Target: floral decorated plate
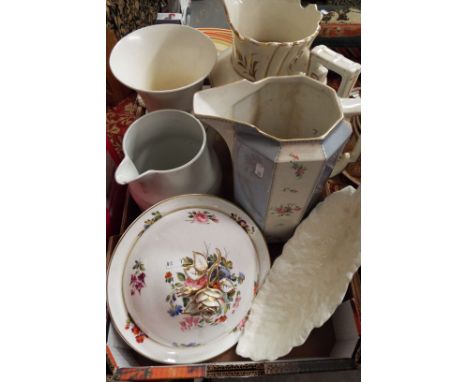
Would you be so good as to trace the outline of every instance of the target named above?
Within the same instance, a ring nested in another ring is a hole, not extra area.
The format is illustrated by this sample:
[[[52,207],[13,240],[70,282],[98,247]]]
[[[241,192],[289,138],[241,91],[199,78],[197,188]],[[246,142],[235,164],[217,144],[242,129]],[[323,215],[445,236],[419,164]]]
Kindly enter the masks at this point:
[[[261,232],[250,218],[236,206],[222,199],[207,195],[183,195],[160,202],[143,213],[127,230],[116,247],[108,270],[108,303],[111,316],[115,327],[126,343],[139,353],[153,360],[168,363],[189,363],[203,361],[224,352],[236,343],[257,289],[262,283],[270,267],[268,250]]]

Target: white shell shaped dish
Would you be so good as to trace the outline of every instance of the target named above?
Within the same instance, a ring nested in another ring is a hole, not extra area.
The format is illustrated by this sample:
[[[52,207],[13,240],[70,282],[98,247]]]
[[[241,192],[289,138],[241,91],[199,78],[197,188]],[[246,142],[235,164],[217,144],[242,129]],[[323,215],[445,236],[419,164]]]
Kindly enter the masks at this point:
[[[115,249],[108,272],[108,304],[114,326],[123,339],[137,352],[155,361],[167,363],[187,363],[203,361],[224,352],[237,342],[257,288],[263,281],[270,267],[269,253],[261,232],[244,212],[229,202],[216,197],[205,195],[184,195],[164,200],[146,211],[128,228]]]
[[[322,326],[331,316],[342,301],[353,275],[360,266],[360,189],[356,190],[350,186],[332,194],[314,208],[310,214],[297,228],[294,235],[284,246],[282,255],[277,258],[264,284],[254,300],[249,317],[236,349],[237,354],[255,361],[264,360],[274,360],[289,353],[293,347],[302,345],[313,329]]]

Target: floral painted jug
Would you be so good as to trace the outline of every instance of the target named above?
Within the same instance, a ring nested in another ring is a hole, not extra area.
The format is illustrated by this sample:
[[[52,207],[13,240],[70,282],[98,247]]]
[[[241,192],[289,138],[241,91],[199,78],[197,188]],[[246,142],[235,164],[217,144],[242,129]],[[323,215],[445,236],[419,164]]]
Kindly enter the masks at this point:
[[[305,214],[318,202],[323,186],[330,175],[342,150],[352,133],[351,125],[346,118],[360,113],[360,98],[339,98],[333,89],[309,77],[302,75],[270,77],[252,83],[245,79],[227,85],[198,92],[194,98],[194,113],[204,124],[217,130],[227,143],[232,157],[234,174],[234,198],[262,229],[268,241],[282,241],[288,239]]]

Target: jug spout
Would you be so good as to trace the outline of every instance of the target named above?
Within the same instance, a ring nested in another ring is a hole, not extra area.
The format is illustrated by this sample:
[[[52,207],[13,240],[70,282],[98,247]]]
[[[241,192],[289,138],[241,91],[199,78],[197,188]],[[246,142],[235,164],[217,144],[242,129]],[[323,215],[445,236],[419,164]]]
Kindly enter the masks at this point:
[[[136,179],[140,175],[137,169],[131,160],[126,156],[122,161],[116,170],[115,175],[115,179],[118,184],[125,185],[130,183]]]
[[[248,120],[247,116],[248,111],[239,111],[238,105],[247,97],[251,94],[256,92],[260,84],[255,84],[245,79],[243,79],[232,84],[226,85],[220,88],[213,88],[200,91],[194,95],[193,104],[194,115],[205,124],[215,129],[222,137],[225,141],[230,151],[232,158],[235,132],[233,127],[237,124],[243,124],[242,120]],[[236,118],[234,110],[237,110]]]

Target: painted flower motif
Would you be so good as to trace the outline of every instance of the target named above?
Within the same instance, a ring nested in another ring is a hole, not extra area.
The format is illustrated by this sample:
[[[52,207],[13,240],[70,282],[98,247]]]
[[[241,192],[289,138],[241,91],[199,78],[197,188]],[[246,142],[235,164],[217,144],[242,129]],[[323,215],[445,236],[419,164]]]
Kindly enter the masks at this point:
[[[236,308],[236,310],[239,306],[241,298],[238,296],[237,296],[233,306],[233,308]]]
[[[194,219],[197,221],[201,223],[207,223],[208,221],[208,216],[201,212],[197,212],[196,214],[195,212]]]
[[[219,222],[218,218],[213,214],[208,211],[190,211],[188,215],[188,221],[192,223],[196,222],[198,223],[205,224],[209,224],[210,222],[211,221],[217,223]]]
[[[247,321],[248,317],[248,315],[242,319],[239,323],[232,331],[232,332],[241,331],[244,329],[246,321]]]
[[[202,327],[206,325],[217,325],[226,321],[228,313],[235,297],[240,295],[240,291],[236,291],[237,285],[242,283],[245,279],[243,272],[238,275],[232,272],[233,264],[221,252],[217,247],[213,253],[192,251],[192,257],[185,257],[180,260],[184,272],[170,273],[171,292],[167,295],[166,300],[170,307],[168,311],[171,317],[182,315],[183,317],[179,324],[182,331],[188,330],[194,327]],[[166,271],[166,283],[169,278]]]
[[[236,294],[236,297],[234,301],[233,308],[233,309],[237,309],[240,305],[241,298],[240,294]]]
[[[247,322],[247,317],[246,317],[242,319],[238,326],[238,330],[243,330],[243,329],[245,326],[246,320]]]
[[[175,306],[170,308],[168,311],[168,312],[172,318],[173,317],[176,316],[182,313],[183,309],[181,305],[175,305]]]
[[[145,280],[146,274],[144,273],[145,269],[144,265],[141,261],[135,260],[135,263],[132,268],[135,272],[131,274],[130,279],[130,283],[131,289],[130,293],[133,297],[137,291],[140,295],[141,294],[141,290],[145,287]]]
[[[249,234],[253,234],[255,232],[255,228],[253,226],[249,226],[247,222],[235,213],[231,213],[231,218],[237,222],[244,230],[246,232]]]
[[[300,164],[296,162],[290,162],[292,163],[292,167],[295,171],[295,176],[299,179],[301,179],[305,173],[305,172],[307,168],[302,164]]]
[[[223,322],[227,320],[227,319],[226,315],[224,315],[220,317],[216,320],[219,322]]]
[[[152,218],[148,219],[144,222],[144,226],[142,232],[141,230],[137,237],[141,237],[146,230],[157,221],[160,219],[161,219],[162,216],[159,211],[155,211],[151,213],[153,216]]]
[[[286,216],[290,216],[292,214],[301,210],[301,207],[293,203],[289,203],[285,205],[281,205],[277,207],[272,208],[272,213],[277,215],[280,217]]]
[[[212,321],[212,317],[224,312],[224,309],[226,305],[224,299],[224,294],[221,290],[213,288],[208,287],[199,291],[191,302],[187,304],[185,312],[189,314],[199,314],[205,321],[210,322]]]
[[[299,156],[296,154],[291,153],[289,156],[294,159],[290,161],[292,168],[295,172],[295,176],[299,179],[303,179],[302,178],[305,173],[307,169],[302,163],[296,162],[299,160]]]
[[[197,280],[194,280],[190,278],[187,278],[185,282],[185,286],[190,287],[198,289],[197,290],[202,288],[206,286],[208,280],[206,275],[203,276]]]
[[[193,328],[193,327],[197,327],[199,326],[200,318],[195,316],[185,316],[179,323],[180,329],[183,331],[189,330]]]
[[[148,336],[140,330],[140,328],[134,323],[132,319],[128,316],[125,326],[125,330],[129,330],[130,329],[134,336],[137,343],[141,343],[144,342],[145,338],[148,338]]]

